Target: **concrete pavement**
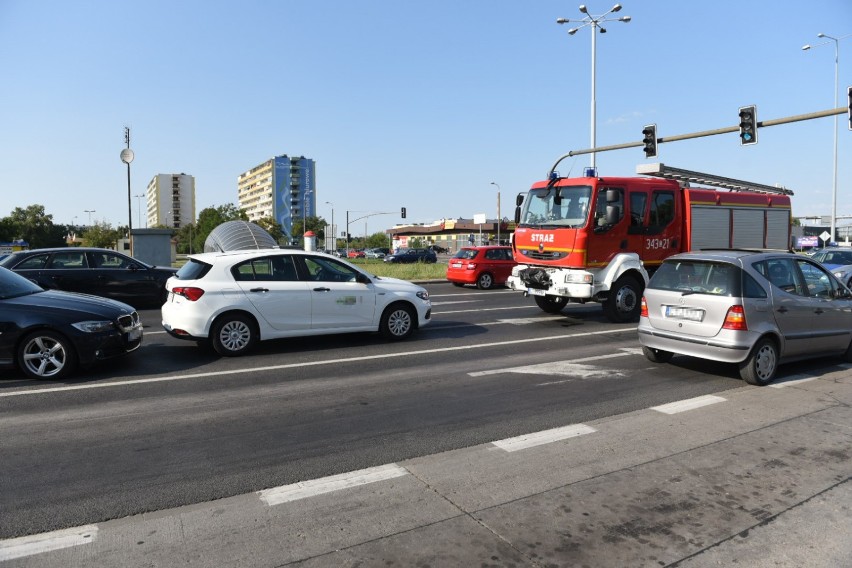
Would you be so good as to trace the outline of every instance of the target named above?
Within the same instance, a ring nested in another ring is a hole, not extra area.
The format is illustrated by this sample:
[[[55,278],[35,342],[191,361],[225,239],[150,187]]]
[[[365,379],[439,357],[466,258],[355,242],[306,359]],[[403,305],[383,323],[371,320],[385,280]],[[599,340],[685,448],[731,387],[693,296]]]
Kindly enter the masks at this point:
[[[765,388],[745,386],[719,394],[527,436],[381,466],[369,470],[171,510],[159,511],[50,534],[0,542],[0,567],[98,566],[145,567],[198,566],[202,567],[453,566],[666,566],[831,567],[852,565],[852,365],[842,365],[822,375],[787,377]]]

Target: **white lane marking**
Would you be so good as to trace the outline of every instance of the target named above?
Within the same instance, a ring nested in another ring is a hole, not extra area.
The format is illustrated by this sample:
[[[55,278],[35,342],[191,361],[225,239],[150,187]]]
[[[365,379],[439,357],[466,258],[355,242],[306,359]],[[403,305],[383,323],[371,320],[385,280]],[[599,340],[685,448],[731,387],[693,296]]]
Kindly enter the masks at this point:
[[[510,289],[504,289],[502,290],[493,290],[485,291],[481,290],[477,291],[459,292],[447,294],[430,294],[430,298],[456,298],[460,296],[475,296],[479,297],[496,294],[515,294],[516,292]]]
[[[547,316],[528,318],[499,319],[496,323],[501,324],[524,325],[533,324],[541,322],[546,322],[566,319],[564,315],[557,316]]]
[[[521,324],[551,321],[565,319],[569,316],[563,315],[557,316],[544,316],[536,318],[527,318],[501,319],[491,322],[457,324],[449,327],[478,326],[484,326],[510,324],[522,325]],[[532,306],[487,308],[465,309],[461,310],[433,312],[433,316],[448,314],[458,314],[465,313],[525,309],[527,308],[541,311],[537,306],[533,305]],[[144,336],[167,334],[163,329],[159,331],[145,331]],[[469,303],[467,302],[446,302],[440,305],[445,305],[451,303]],[[428,331],[439,328],[434,327],[428,327],[424,331]],[[439,329],[447,329],[448,327],[442,327]]]
[[[634,348],[621,348],[619,352],[565,361],[560,361],[515,367],[473,372],[468,373],[469,376],[475,377],[506,373],[557,375],[563,375],[577,376],[581,378],[594,378],[600,376],[624,376],[620,372],[610,369],[606,369],[582,364],[591,361],[603,360],[641,353],[641,350]]]
[[[512,452],[549,443],[596,432],[597,431],[593,428],[583,424],[575,424],[520,436],[503,440],[492,442],[493,445],[507,452]]]
[[[90,543],[94,541],[98,532],[98,525],[86,525],[77,527],[28,536],[4,540],[0,540],[0,562],[51,551]]]
[[[405,357],[416,355],[431,354],[506,346],[557,340],[563,340],[605,334],[620,333],[637,329],[612,329],[595,332],[588,332],[522,339],[498,342],[454,346],[432,349],[394,353],[388,353],[347,358],[315,361],[222,371],[213,371],[209,372],[121,381],[26,390],[0,393],[0,398],[16,396],[45,394],[49,393],[102,388],[212,377],[225,376],[325,365],[337,365],[355,362]]]
[[[483,308],[469,309],[464,310],[444,311],[437,312],[432,315],[435,316],[449,314],[454,314],[474,312],[496,311],[515,310],[525,309],[525,307],[520,307],[514,306],[516,307]],[[530,310],[534,309],[539,312],[542,310],[533,305],[528,307]],[[567,316],[562,315],[561,318],[566,318]]]
[[[715,395],[706,395],[653,407],[650,409],[667,414],[674,414],[694,409],[713,404],[726,401],[726,399]]]
[[[346,473],[264,490],[258,492],[259,498],[269,506],[273,506],[343,489],[364,485],[407,475],[410,474],[407,470],[395,464],[388,464]]]
[[[816,376],[799,374],[780,379],[776,379],[773,383],[767,386],[778,389],[790,386],[794,386],[798,384],[815,380],[820,378]]]

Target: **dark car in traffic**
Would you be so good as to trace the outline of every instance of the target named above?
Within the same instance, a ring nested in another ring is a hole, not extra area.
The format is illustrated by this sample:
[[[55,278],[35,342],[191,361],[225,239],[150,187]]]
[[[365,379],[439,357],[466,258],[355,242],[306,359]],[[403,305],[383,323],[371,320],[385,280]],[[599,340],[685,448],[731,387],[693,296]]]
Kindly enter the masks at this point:
[[[418,262],[431,263],[437,262],[437,256],[433,251],[426,248],[401,248],[392,254],[385,256],[384,262],[393,263],[414,263]]]
[[[0,367],[18,369],[31,379],[62,379],[79,367],[87,367],[98,361],[120,356],[138,349],[142,342],[142,325],[138,313],[129,305],[101,297],[44,289],[27,279],[0,266]]]
[[[124,302],[137,308],[158,307],[164,303],[166,297],[165,282],[178,270],[171,267],[152,266],[129,256],[108,249],[81,247],[63,247],[61,248],[38,249],[15,252],[0,260],[0,266],[7,268],[35,282],[43,288],[96,295]]]

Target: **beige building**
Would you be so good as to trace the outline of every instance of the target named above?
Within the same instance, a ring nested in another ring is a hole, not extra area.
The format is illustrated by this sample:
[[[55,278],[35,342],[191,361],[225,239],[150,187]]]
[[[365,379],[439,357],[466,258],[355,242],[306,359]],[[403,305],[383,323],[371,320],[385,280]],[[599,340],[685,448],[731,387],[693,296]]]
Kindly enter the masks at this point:
[[[194,223],[196,218],[195,205],[195,177],[181,172],[181,174],[157,174],[149,183],[146,190],[146,228],[150,227],[161,226],[177,229],[187,224]]]

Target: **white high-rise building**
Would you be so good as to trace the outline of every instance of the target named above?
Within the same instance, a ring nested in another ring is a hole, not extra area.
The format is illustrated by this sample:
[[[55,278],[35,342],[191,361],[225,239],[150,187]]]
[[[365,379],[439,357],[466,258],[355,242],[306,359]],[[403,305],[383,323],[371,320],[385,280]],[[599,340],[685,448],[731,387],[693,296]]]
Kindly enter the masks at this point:
[[[146,192],[146,217],[147,227],[162,226],[178,229],[187,224],[194,223],[196,218],[195,205],[195,180],[193,176],[182,173],[180,174],[158,174],[149,182]]]
[[[272,217],[280,226],[287,240],[292,241],[294,221],[302,222],[307,217],[316,216],[316,194],[315,161],[309,158],[281,155],[270,159],[239,175],[238,180],[238,205],[247,215],[250,221],[254,222],[266,217]]]

